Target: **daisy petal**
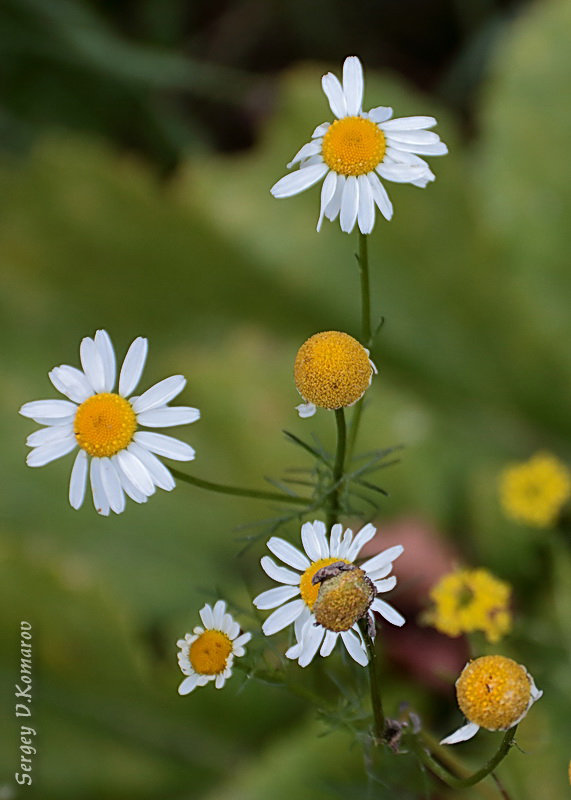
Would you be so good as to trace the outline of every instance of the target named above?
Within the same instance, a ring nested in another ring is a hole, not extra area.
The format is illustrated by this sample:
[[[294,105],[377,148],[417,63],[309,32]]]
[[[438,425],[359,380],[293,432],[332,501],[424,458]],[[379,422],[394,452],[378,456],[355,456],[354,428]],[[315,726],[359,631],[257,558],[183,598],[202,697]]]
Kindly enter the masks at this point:
[[[108,458],[100,458],[100,469],[103,486],[111,508],[116,514],[122,513],[125,508],[125,497],[119,475],[112,461]]]
[[[358,220],[359,228],[362,234],[370,234],[373,230],[375,219],[375,209],[372,191],[370,184],[366,175],[358,175],[359,193]]]
[[[168,427],[193,423],[200,418],[200,411],[195,408],[182,406],[172,407],[165,406],[147,411],[138,414],[137,419],[138,423],[147,427]]]
[[[320,655],[323,657],[328,657],[333,650],[337,641],[339,634],[331,631],[327,630],[324,638],[323,643],[320,649]]]
[[[116,468],[123,488],[126,494],[132,499],[139,504],[146,503],[148,498],[146,494],[145,494],[135,487],[120,468],[118,464],[115,464]],[[116,461],[116,455],[111,459]]]
[[[122,450],[115,455],[116,463],[120,469],[128,479],[139,491],[148,496],[152,495],[155,491],[155,486],[151,477],[147,469],[137,457],[127,450]]]
[[[94,506],[97,512],[103,516],[108,516],[110,511],[110,506],[103,485],[101,474],[100,458],[92,458],[90,468],[90,476],[93,500]]]
[[[111,392],[114,387],[116,376],[116,364],[115,355],[112,343],[108,333],[104,330],[98,330],[95,335],[94,342],[102,362],[104,371],[104,383],[105,387],[104,391]]]
[[[93,389],[83,372],[69,365],[62,365],[53,369],[49,372],[49,378],[56,389],[75,403],[81,403],[93,394]]]
[[[357,218],[359,203],[359,185],[356,176],[350,176],[346,179],[341,200],[340,222],[341,230],[347,233],[351,233],[354,227]]]
[[[192,674],[184,679],[178,688],[178,693],[183,696],[189,694],[197,687],[198,683],[198,675]]]
[[[392,563],[403,553],[404,549],[403,545],[396,545],[385,550],[370,558],[361,565],[361,568],[369,574],[377,571]]]
[[[299,586],[300,578],[299,574],[276,564],[272,558],[268,556],[263,556],[260,563],[263,569],[268,576],[277,582],[283,584]]]
[[[69,488],[69,500],[71,507],[77,510],[82,506],[85,494],[87,473],[88,471],[88,461],[87,454],[84,450],[79,450],[72,469]]]
[[[382,163],[376,167],[376,171],[382,178],[399,183],[406,183],[414,181],[422,180],[429,170],[420,166],[407,165],[401,164]]]
[[[349,630],[343,632],[340,634],[347,651],[352,659],[362,666],[366,666],[368,663],[368,659],[367,654],[358,636],[353,631]]]
[[[375,173],[371,172],[367,176],[369,180],[375,202],[384,217],[388,222],[392,218],[393,212],[393,207],[386,191]]]
[[[324,180],[321,191],[321,198],[320,213],[317,225],[317,232],[320,231],[325,211],[334,196],[337,184],[337,175],[334,171],[329,171]]]
[[[393,145],[396,143],[400,144],[417,145],[432,145],[440,142],[440,136],[432,131],[419,130],[417,131],[391,131],[388,140]],[[382,124],[380,127],[383,128]]]
[[[328,557],[329,551],[324,535],[320,535],[315,529],[313,523],[307,522],[302,525],[301,532],[302,543],[306,554],[312,562]]]
[[[341,536],[343,529],[341,524],[337,523],[332,527],[330,537],[330,557],[337,557],[339,554],[339,550],[340,546]]]
[[[69,433],[67,437],[58,441],[36,447],[29,452],[26,461],[27,465],[31,467],[40,467],[49,463],[66,455],[77,447],[77,442],[73,433]]]
[[[357,558],[359,553],[363,546],[371,540],[376,535],[376,529],[373,525],[369,523],[362,528],[356,535],[354,540],[349,548],[346,557],[348,561],[353,561]]]
[[[299,594],[299,587],[286,585],[273,588],[263,592],[256,597],[253,601],[254,606],[261,610],[266,610],[274,608],[281,605]]]
[[[305,602],[301,599],[296,599],[277,608],[265,621],[262,626],[263,633],[268,636],[278,632],[293,622],[303,611],[305,607]]]
[[[200,617],[206,629],[210,629],[214,628],[214,616],[212,607],[208,604],[205,605],[199,612]]]
[[[60,425],[56,426],[51,426],[39,429],[28,436],[26,440],[26,445],[30,447],[37,447],[49,444],[53,444],[62,440],[73,434],[73,427],[69,425]]]
[[[385,619],[392,624],[400,627],[404,624],[406,620],[399,612],[386,602],[377,597],[371,605],[371,609],[378,612]]]
[[[392,116],[393,110],[391,107],[386,107],[381,106],[371,109],[368,113],[368,117],[374,122],[378,124],[386,122]]]
[[[326,133],[330,126],[330,122],[326,122],[317,126],[312,134],[312,138],[317,138],[321,137]]]
[[[272,187],[270,191],[273,196],[277,198],[283,198],[295,195],[309,188],[319,181],[328,172],[329,167],[323,163],[313,165],[304,167],[294,172],[283,177]]]
[[[422,155],[434,155],[434,156],[447,154],[448,150],[447,146],[443,142],[439,142],[428,144],[410,144],[399,141],[391,137],[390,142],[393,147],[398,150],[415,153]]]
[[[316,406],[312,403],[307,403],[305,404],[299,404],[296,409],[300,418],[309,418],[316,414]]]
[[[80,345],[80,357],[84,373],[96,393],[106,392],[105,374],[103,361],[93,339],[85,336]]]
[[[292,168],[296,164],[310,157],[321,153],[321,141],[313,141],[303,145],[293,158],[287,165],[288,168]]]
[[[140,379],[145,363],[148,351],[148,339],[141,337],[137,337],[131,344],[123,362],[120,374],[119,383],[119,394],[124,397],[129,397],[135,389]]]
[[[191,446],[173,437],[158,433],[143,431],[137,431],[134,436],[134,441],[143,447],[158,455],[175,460],[184,461],[189,461],[195,459],[195,451]]]
[[[20,414],[37,422],[41,419],[51,421],[48,423],[39,423],[42,424],[57,424],[59,420],[65,419],[77,411],[77,404],[64,400],[53,399],[47,400],[33,401],[23,404],[19,410]]]
[[[168,469],[153,453],[137,444],[136,442],[132,442],[127,449],[140,460],[147,469],[153,481],[157,487],[166,491],[170,491],[175,488],[175,481],[172,475]]]
[[[337,180],[335,193],[325,210],[325,215],[330,221],[334,221],[340,213],[342,199],[346,178],[344,175],[337,175]]]
[[[436,123],[436,118],[429,116],[410,116],[412,117],[399,118],[387,121],[382,125],[383,130],[390,131],[420,130],[433,127]]]
[[[278,537],[271,537],[267,543],[267,547],[273,554],[287,565],[304,572],[310,565],[310,561],[295,547],[288,542]]]
[[[142,413],[166,404],[180,393],[184,388],[186,384],[186,379],[181,375],[176,375],[165,379],[156,384],[147,390],[132,403],[133,409],[137,414]]]
[[[457,730],[453,733],[441,740],[439,744],[452,744],[468,740],[474,736],[478,731],[480,726],[470,722]]]
[[[303,668],[309,665],[319,649],[325,634],[325,629],[320,625],[309,624],[305,629],[304,636],[301,643],[302,651],[299,657],[298,662],[299,666]]]
[[[352,56],[345,59],[343,67],[343,91],[345,98],[348,116],[354,116],[360,114],[362,104],[364,83],[362,66],[360,61],[356,56]]]
[[[347,116],[347,106],[342,86],[336,76],[331,73],[328,73],[322,77],[322,88],[329,102],[330,107],[333,113],[337,118],[341,118]]]

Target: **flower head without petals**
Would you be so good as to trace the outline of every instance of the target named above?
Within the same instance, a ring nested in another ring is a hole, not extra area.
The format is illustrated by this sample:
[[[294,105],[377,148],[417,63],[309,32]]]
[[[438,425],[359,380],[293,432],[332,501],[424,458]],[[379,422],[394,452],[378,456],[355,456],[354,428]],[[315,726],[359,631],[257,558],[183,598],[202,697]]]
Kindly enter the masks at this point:
[[[240,626],[226,610],[226,604],[219,599],[212,608],[208,603],[199,612],[204,627],[196,626],[191,634],[187,633],[184,638],[176,642],[179,648],[178,659],[179,665],[185,677],[178,689],[179,694],[186,695],[198,687],[213,681],[217,689],[222,688],[232,673],[233,659],[245,655],[245,644],[251,640],[251,633],[240,634]]]
[[[187,382],[181,374],[164,379],[136,397],[132,396],[139,382],[146,361],[148,341],[140,336],[132,342],[120,370],[118,390],[114,391],[116,379],[116,364],[113,346],[106,331],[98,330],[93,339],[87,337],[82,340],[80,348],[81,370],[69,365],[62,365],[51,370],[49,377],[56,389],[66,396],[67,400],[44,400],[25,403],[20,409],[21,414],[46,427],[31,434],[26,442],[32,449],[27,458],[28,466],[39,467],[79,449],[72,469],[69,491],[69,502],[76,509],[82,505],[89,471],[94,505],[99,514],[120,513],[125,509],[125,495],[141,504],[159,488],[169,491],[176,486],[172,475],[157,456],[186,461],[194,458],[194,449],[178,439],[138,428],[160,428],[192,423],[201,415],[196,408],[182,406],[174,407],[167,404],[181,392]]]
[[[517,522],[544,529],[554,524],[563,506],[571,496],[571,473],[564,463],[549,453],[540,452],[525,462],[511,465],[504,470],[500,477],[500,499],[505,515]]]
[[[269,555],[262,558],[261,565],[267,575],[280,585],[263,592],[254,599],[254,605],[262,610],[274,609],[261,628],[266,635],[272,635],[293,623],[297,642],[286,651],[286,657],[297,660],[301,667],[307,666],[318,651],[325,657],[332,652],[339,637],[353,659],[363,666],[367,664],[367,654],[356,623],[362,615],[374,611],[393,624],[401,626],[405,621],[401,614],[378,596],[383,593],[392,590],[396,584],[396,576],[390,576],[393,562],[404,552],[401,545],[394,546],[368,559],[354,573],[352,568],[363,546],[372,539],[376,532],[375,526],[367,525],[356,534],[338,524],[333,526],[329,538],[321,521],[303,524],[301,531],[303,552],[281,538],[273,537],[267,543],[269,550],[287,566],[278,565]],[[322,583],[319,579],[332,564],[337,572],[343,572],[339,565],[350,565],[346,573],[352,573],[347,582],[331,582],[324,596],[320,596]],[[374,586],[374,597],[365,597],[367,590],[362,587],[369,582]],[[331,613],[344,622],[331,624]],[[340,602],[344,597],[349,609],[340,609]],[[315,608],[317,602],[320,622],[316,619]]]
[[[333,221],[339,217],[342,231],[349,233],[357,223],[362,234],[370,234],[375,223],[375,206],[388,221],[392,218],[393,208],[381,179],[401,183],[407,183],[423,188],[436,178],[422,156],[444,155],[448,150],[437,134],[429,130],[437,123],[433,117],[419,116],[391,120],[393,110],[387,107],[376,107],[367,112],[362,110],[364,83],[361,61],[353,55],[343,62],[343,84],[330,72],[322,78],[322,86],[336,120],[318,125],[313,133],[311,141],[304,145],[289,164],[289,168],[299,164],[299,168],[282,178],[272,187],[271,192],[276,198],[290,197],[322,181],[320,213],[317,228],[319,232],[324,216]]]

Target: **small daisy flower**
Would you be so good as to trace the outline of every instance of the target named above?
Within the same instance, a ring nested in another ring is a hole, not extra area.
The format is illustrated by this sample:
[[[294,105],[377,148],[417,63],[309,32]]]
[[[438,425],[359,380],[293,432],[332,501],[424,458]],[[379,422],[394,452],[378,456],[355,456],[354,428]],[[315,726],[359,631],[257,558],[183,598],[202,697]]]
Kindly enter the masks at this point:
[[[489,642],[497,642],[511,629],[512,618],[509,606],[511,591],[509,584],[495,577],[487,569],[460,569],[445,575],[431,590],[429,595],[435,606],[423,616],[424,621],[434,626],[438,631],[452,637],[476,631],[484,632]]]
[[[343,85],[331,72],[322,77],[322,86],[336,121],[318,125],[312,135],[311,141],[303,146],[287,166],[292,167],[299,163],[299,169],[279,180],[270,190],[274,197],[283,198],[295,195],[323,180],[320,212],[317,227],[319,232],[324,216],[333,221],[339,216],[342,231],[350,233],[357,221],[361,233],[370,234],[375,223],[375,205],[387,220],[392,219],[393,207],[380,178],[399,183],[407,183],[423,188],[436,178],[422,156],[445,155],[448,149],[436,133],[429,131],[436,123],[436,119],[429,116],[420,116],[392,119],[393,109],[388,107],[376,107],[367,112],[362,110],[364,79],[360,59],[351,55],[343,64]]]
[[[441,744],[452,744],[464,741],[473,737],[481,727],[491,731],[505,731],[515,726],[523,719],[534,702],[542,696],[543,692],[537,688],[533,679],[524,666],[504,656],[494,655],[477,658],[466,665],[456,683],[458,705],[469,722],[441,741]]]
[[[359,400],[371,383],[373,374],[377,374],[377,369],[369,357],[369,351],[350,335],[337,331],[325,331],[312,336],[299,348],[294,365],[294,378],[297,390],[306,402],[295,407],[300,417],[305,418],[312,416],[316,413],[316,407],[335,409],[351,406]]]
[[[388,621],[399,626],[405,623],[404,617],[377,595],[392,590],[396,584],[396,576],[389,577],[393,563],[403,551],[401,544],[387,549],[364,562],[358,570],[374,585],[374,599],[360,608],[365,610],[343,630],[334,630],[321,624],[328,621],[329,608],[334,604],[328,601],[323,604],[324,613],[318,621],[314,612],[321,585],[313,579],[324,568],[341,563],[352,566],[363,546],[372,539],[377,531],[372,524],[365,525],[355,536],[349,528],[344,533],[341,524],[333,525],[328,542],[324,523],[317,521],[305,523],[300,530],[304,552],[279,537],[271,537],[267,543],[268,549],[287,566],[278,565],[270,556],[263,556],[260,564],[268,576],[281,585],[263,592],[254,599],[254,605],[261,610],[275,609],[261,626],[265,635],[272,635],[293,623],[297,642],[285,652],[287,657],[298,660],[299,666],[306,667],[318,651],[324,657],[329,655],[340,636],[350,656],[362,666],[368,663],[367,655],[356,621],[370,610],[378,612]],[[365,583],[364,578],[355,576],[350,580]]]
[[[38,468],[79,448],[72,470],[69,489],[69,502],[77,510],[83,503],[88,472],[90,477],[94,506],[100,514],[107,516],[111,510],[118,514],[125,509],[125,495],[141,504],[159,488],[169,491],[175,487],[174,479],[157,455],[181,461],[194,460],[195,450],[180,440],[155,432],[139,430],[139,426],[157,428],[193,423],[201,416],[197,409],[185,406],[171,407],[167,404],[181,392],[187,381],[182,375],[171,376],[159,382],[137,397],[133,395],[144,368],[148,347],[148,340],[139,336],[132,342],[120,370],[118,392],[114,391],[116,379],[116,364],[113,346],[106,331],[98,330],[93,339],[86,337],[81,341],[80,356],[83,371],[68,365],[57,366],[48,374],[52,384],[69,400],[53,399],[24,403],[19,413],[46,427],[31,434],[25,443],[32,449],[27,458],[27,465]]]
[[[500,499],[505,515],[517,522],[540,528],[549,527],[556,522],[562,508],[571,496],[571,473],[564,463],[549,453],[539,452],[525,462],[514,464],[505,469],[500,476]]]
[[[208,603],[199,612],[204,627],[196,626],[192,634],[188,634],[176,643],[179,648],[178,660],[181,671],[187,676],[178,687],[179,694],[186,695],[192,692],[197,686],[203,686],[213,680],[217,689],[221,689],[231,675],[234,657],[242,657],[245,653],[244,645],[251,640],[251,633],[240,634],[240,626],[226,610],[225,601],[218,600],[212,608]]]

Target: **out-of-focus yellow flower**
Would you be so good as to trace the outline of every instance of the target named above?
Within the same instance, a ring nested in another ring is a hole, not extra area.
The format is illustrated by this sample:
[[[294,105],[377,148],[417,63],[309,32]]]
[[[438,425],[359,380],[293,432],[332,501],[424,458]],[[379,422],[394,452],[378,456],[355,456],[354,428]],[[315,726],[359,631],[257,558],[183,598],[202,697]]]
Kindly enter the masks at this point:
[[[522,523],[541,528],[549,527],[554,524],[563,506],[571,495],[571,474],[567,466],[549,453],[541,452],[536,454],[527,461],[510,466],[503,471],[500,477],[500,497],[503,510],[508,517]]]
[[[443,577],[432,589],[428,595],[435,605],[424,616],[424,621],[434,626],[438,631],[452,637],[477,631],[484,632],[489,642],[497,642],[511,629],[512,617],[509,608],[511,589],[507,583],[498,579],[485,569],[480,568],[472,570],[464,569],[457,570]]]

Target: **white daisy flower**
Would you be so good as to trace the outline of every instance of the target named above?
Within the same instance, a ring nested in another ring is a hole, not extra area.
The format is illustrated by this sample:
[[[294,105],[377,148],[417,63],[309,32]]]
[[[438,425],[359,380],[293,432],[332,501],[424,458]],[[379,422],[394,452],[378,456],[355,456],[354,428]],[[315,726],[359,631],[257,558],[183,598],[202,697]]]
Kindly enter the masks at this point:
[[[448,149],[437,134],[428,130],[436,124],[436,119],[427,115],[392,119],[393,109],[388,107],[376,107],[367,112],[362,110],[364,82],[362,64],[356,56],[346,58],[343,67],[343,85],[331,72],[322,77],[322,86],[336,120],[318,125],[313,133],[311,141],[303,146],[287,166],[292,167],[299,164],[299,169],[279,180],[270,190],[274,197],[283,198],[295,195],[323,180],[320,212],[317,228],[319,232],[324,216],[333,221],[339,216],[342,231],[351,233],[357,220],[361,233],[370,234],[375,223],[375,205],[387,220],[392,219],[393,207],[380,178],[399,183],[408,183],[423,188],[436,178],[422,156],[445,155]]]
[[[491,731],[506,731],[518,724],[526,715],[530,708],[544,694],[536,686],[533,678],[524,666],[507,657],[499,655],[491,655],[477,658],[467,663],[456,682],[456,693],[459,706],[468,722],[442,740],[440,744],[455,744],[472,738],[481,727]]]
[[[260,560],[265,573],[281,586],[260,593],[253,601],[258,610],[275,609],[265,621],[262,627],[264,634],[270,636],[293,623],[297,642],[285,652],[287,657],[298,660],[300,667],[308,666],[319,648],[321,656],[329,656],[340,636],[351,657],[361,665],[367,665],[368,657],[356,623],[346,630],[338,632],[328,629],[317,623],[313,609],[318,597],[320,587],[311,581],[322,568],[338,562],[352,565],[364,545],[372,539],[377,531],[372,524],[365,525],[355,536],[349,528],[343,533],[342,524],[333,525],[328,542],[324,522],[305,523],[300,530],[304,552],[279,537],[271,537],[267,543],[269,550],[288,567],[278,565],[271,557],[265,556]],[[398,545],[387,549],[364,562],[360,568],[372,582],[377,593],[389,592],[396,584],[396,576],[387,577],[392,570],[393,561],[401,555],[403,547]],[[376,611],[393,624],[400,626],[404,624],[404,617],[385,601],[376,596],[369,609]]]
[[[177,645],[180,649],[177,657],[181,671],[187,676],[178,687],[179,694],[186,695],[193,691],[197,686],[203,686],[214,680],[216,689],[222,688],[226,680],[231,676],[234,657],[242,657],[245,653],[244,645],[251,639],[251,633],[240,634],[240,626],[226,610],[226,604],[219,599],[212,608],[208,603],[199,612],[204,627],[196,626],[191,634],[186,634],[184,639],[178,640]]]
[[[157,487],[170,491],[176,486],[174,479],[157,455],[181,461],[189,461],[195,458],[195,450],[183,441],[159,433],[139,430],[139,427],[161,428],[192,423],[201,417],[198,409],[184,406],[171,407],[167,404],[181,392],[187,381],[182,375],[171,376],[154,385],[139,396],[133,396],[145,364],[148,347],[148,340],[139,336],[133,341],[126,355],[120,372],[118,390],[114,392],[116,377],[115,353],[107,331],[98,330],[93,339],[86,337],[81,341],[80,356],[83,371],[68,365],[57,366],[48,374],[52,384],[69,400],[51,399],[25,403],[20,409],[20,413],[45,427],[29,435],[25,444],[32,448],[27,457],[27,465],[38,468],[79,448],[72,470],[69,489],[69,502],[76,509],[82,506],[89,470],[94,506],[100,514],[107,516],[111,510],[118,514],[125,509],[125,494],[138,503],[144,503]]]

